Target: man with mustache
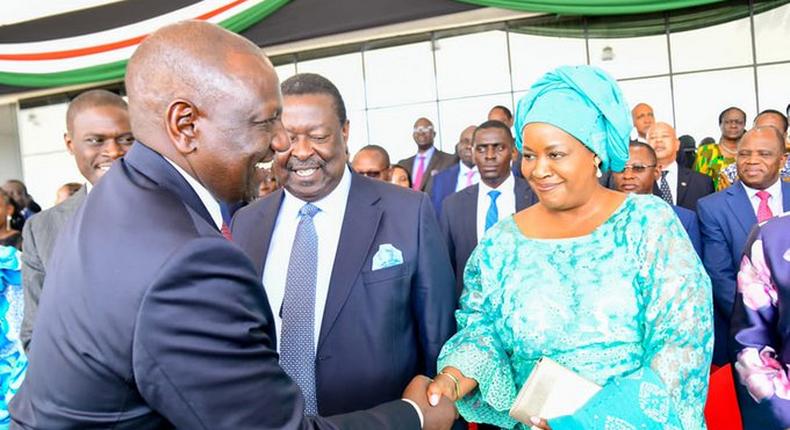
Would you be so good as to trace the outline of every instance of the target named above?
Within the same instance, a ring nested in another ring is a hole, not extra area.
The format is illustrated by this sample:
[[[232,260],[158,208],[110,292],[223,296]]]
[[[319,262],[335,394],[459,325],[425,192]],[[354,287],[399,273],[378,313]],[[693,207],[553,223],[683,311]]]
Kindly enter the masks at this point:
[[[730,321],[736,290],[736,278],[747,238],[753,226],[783,212],[790,210],[790,183],[781,181],[779,175],[780,167],[785,164],[784,135],[773,126],[752,127],[737,144],[736,161],[739,180],[724,190],[700,199],[697,210],[699,218],[703,244],[703,262],[712,282],[714,301],[714,320],[715,338],[713,364],[720,366],[728,361],[727,339],[730,333]]]
[[[455,415],[450,403],[429,407],[424,393],[428,385],[426,377],[415,378],[405,396],[371,410],[329,418],[305,416],[304,400],[299,389],[278,364],[274,324],[268,300],[250,260],[219,232],[223,221],[219,201],[239,202],[257,187],[256,168],[269,154],[270,146],[285,152],[289,146],[281,122],[282,104],[275,69],[257,46],[237,35],[207,22],[190,21],[163,27],[142,42],[128,63],[126,74],[130,118],[137,141],[119,163],[104,176],[60,235],[54,250],[41,302],[26,380],[11,403],[12,429],[265,429],[399,429],[408,430],[448,428]],[[357,383],[352,377],[346,381],[347,392],[355,392]]]
[[[89,90],[74,98],[69,105],[66,116],[66,132],[64,136],[65,145],[74,158],[80,172],[87,181],[74,196],[62,203],[40,213],[26,222],[23,231],[24,251],[22,255],[22,269],[25,298],[25,309],[20,335],[25,351],[29,349],[33,326],[46,275],[46,268],[49,262],[55,240],[66,223],[86,199],[88,192],[109,169],[112,163],[126,153],[134,141],[129,120],[127,104],[120,96],[105,90]]]
[[[400,398],[401,392],[415,374],[433,375],[439,350],[454,330],[454,280],[447,254],[428,196],[354,173],[348,168],[346,147],[350,126],[343,101],[335,85],[318,74],[298,74],[282,82],[283,104],[282,121],[291,143],[287,148],[277,148],[273,166],[284,188],[240,210],[233,219],[232,236],[251,258],[274,311],[281,365],[300,387],[306,399],[306,413],[328,415],[347,412]]]

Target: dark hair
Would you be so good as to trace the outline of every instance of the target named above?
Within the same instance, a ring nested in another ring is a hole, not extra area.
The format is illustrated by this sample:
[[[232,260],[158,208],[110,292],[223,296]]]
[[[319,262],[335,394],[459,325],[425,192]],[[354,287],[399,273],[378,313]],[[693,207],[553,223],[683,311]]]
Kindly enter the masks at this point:
[[[498,109],[503,111],[508,119],[510,121],[513,117],[511,110],[506,107],[502,105],[497,105],[493,107],[492,107],[489,112]]]
[[[744,111],[737,107],[733,106],[731,106],[722,111],[719,115],[718,120],[719,125],[721,125],[723,120],[724,115],[728,112],[732,110],[736,110],[742,114],[745,123],[747,117]]]
[[[649,145],[645,143],[637,141],[631,141],[629,144],[629,148],[638,148],[645,149],[648,153],[650,160],[650,164],[657,164],[658,160],[657,159],[657,155],[654,149]]]
[[[283,96],[293,96],[319,94],[325,94],[332,98],[337,117],[342,126],[347,120],[346,110],[343,99],[335,85],[326,78],[320,75],[312,73],[299,73],[287,79],[281,83],[281,91]]]
[[[113,106],[124,110],[128,110],[128,106],[125,100],[119,95],[103,89],[94,89],[79,94],[70,102],[67,109],[66,118],[67,130],[71,131],[74,119],[79,113],[87,109],[103,106]]]
[[[372,151],[378,153],[385,161],[385,163],[388,167],[390,164],[390,158],[388,153],[385,148],[378,145],[373,144],[369,144],[361,148],[357,153],[358,154],[364,151]]]
[[[398,164],[394,164],[390,166],[390,169],[393,170],[397,168],[402,170],[406,173],[406,177],[408,181],[408,185],[410,189],[413,186],[410,175],[407,169],[404,167]]]
[[[771,114],[779,116],[781,119],[783,124],[783,128],[780,132],[786,133],[788,128],[788,119],[784,114],[779,111],[772,109],[767,109],[762,111],[755,117],[754,122],[755,124],[761,116]]]
[[[495,128],[503,130],[510,139],[511,145],[514,144],[512,132],[508,126],[500,121],[496,120],[488,120],[479,125],[475,130],[472,136],[473,143],[476,135],[479,130]]]
[[[786,115],[789,116],[790,116],[790,103],[789,103],[786,108]]]
[[[13,209],[11,220],[11,225],[7,227],[17,230],[21,230],[24,223],[24,218],[21,214],[21,209],[17,203],[11,198],[10,194],[1,188],[0,189],[0,200],[4,201],[6,205],[11,205]]]
[[[701,146],[709,144],[712,144],[716,143],[716,140],[712,137],[709,136],[702,139],[699,144]]]

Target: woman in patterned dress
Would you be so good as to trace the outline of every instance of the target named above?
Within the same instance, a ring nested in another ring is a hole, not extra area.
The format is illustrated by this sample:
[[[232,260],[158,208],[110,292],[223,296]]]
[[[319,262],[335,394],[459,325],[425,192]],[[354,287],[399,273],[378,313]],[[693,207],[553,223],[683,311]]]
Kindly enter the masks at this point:
[[[0,310],[0,429],[7,429],[10,424],[10,417],[8,413],[7,405],[20,386],[27,366],[27,361],[19,337],[23,308],[23,295],[21,282],[19,250],[10,246],[0,246]]]
[[[627,195],[603,188],[597,180],[603,170],[622,171],[628,158],[628,136],[631,128],[627,106],[615,81],[601,70],[590,66],[564,67],[546,74],[517,105],[516,128],[523,154],[522,171],[541,202],[497,224],[485,234],[468,261],[464,278],[465,287],[457,314],[458,332],[443,346],[438,368],[442,370],[428,389],[429,399],[434,403],[441,394],[455,401],[461,415],[469,421],[488,423],[502,428],[583,429],[705,429],[703,414],[712,349],[712,313],[710,281],[672,208],[655,196]],[[516,395],[539,359],[545,355],[604,388],[574,414],[549,420],[534,416],[532,424],[519,423],[507,415]]]
[[[697,154],[694,163],[694,170],[708,176],[713,180],[715,189],[720,190],[726,188],[723,183],[720,187],[719,182],[722,171],[735,162],[735,157],[737,149],[737,143],[743,135],[745,131],[746,115],[742,110],[736,107],[730,107],[722,111],[719,117],[719,123],[722,134],[718,143],[712,143],[700,146],[697,150]]]

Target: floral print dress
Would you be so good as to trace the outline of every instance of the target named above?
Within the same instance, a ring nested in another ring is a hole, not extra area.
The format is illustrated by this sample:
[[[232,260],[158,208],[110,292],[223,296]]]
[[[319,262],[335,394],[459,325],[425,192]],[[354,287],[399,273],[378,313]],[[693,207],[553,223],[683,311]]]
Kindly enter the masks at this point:
[[[725,157],[717,143],[713,143],[700,146],[697,150],[697,154],[694,163],[694,170],[710,177],[714,181],[714,186],[717,191],[726,188],[725,184],[719,185],[721,174],[724,169],[735,162],[735,157]]]
[[[668,204],[654,196],[630,194],[612,216],[589,235],[576,238],[545,240],[524,237],[512,216],[502,221],[488,231],[470,257],[465,270],[464,289],[456,316],[459,331],[442,348],[438,369],[451,365],[478,382],[478,388],[456,403],[462,416],[471,422],[489,423],[504,428],[528,429],[507,415],[516,395],[539,359],[545,355],[604,388],[574,415],[549,420],[553,430],[580,429],[599,430],[676,429],[697,430],[705,428],[703,414],[712,350],[712,301],[710,281],[680,222]]]
[[[23,296],[20,269],[20,253],[16,248],[8,246],[0,246],[0,309],[0,430],[9,428],[10,418],[7,407],[8,403],[21,384],[27,365],[27,361],[19,338],[23,309]]]
[[[784,429],[790,427],[790,379],[787,374],[790,363],[790,314],[787,309],[790,304],[790,212],[755,227],[747,243],[737,279],[737,289],[731,325],[734,340],[730,343],[734,347],[736,388],[745,430],[758,429]]]

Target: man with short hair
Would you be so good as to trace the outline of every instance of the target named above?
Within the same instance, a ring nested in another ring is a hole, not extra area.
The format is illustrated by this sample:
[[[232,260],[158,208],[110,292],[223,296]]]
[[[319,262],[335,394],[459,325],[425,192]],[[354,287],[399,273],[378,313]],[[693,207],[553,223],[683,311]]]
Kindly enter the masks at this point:
[[[432,408],[426,400],[427,378],[415,378],[405,394],[407,401],[395,400],[371,410],[331,418],[305,417],[301,391],[279,366],[272,312],[252,263],[240,249],[222,236],[220,201],[240,201],[257,187],[256,169],[270,154],[270,144],[280,153],[290,150],[280,119],[282,108],[277,76],[271,63],[254,44],[213,24],[191,20],[163,27],[142,41],[127,65],[125,85],[129,96],[129,114],[137,142],[92,191],[60,235],[52,255],[38,313],[26,379],[11,403],[12,429],[112,428],[117,429],[404,429],[449,428],[455,411],[447,400]],[[345,385],[353,392],[353,377]]]
[[[89,90],[75,97],[68,106],[66,117],[66,132],[64,138],[66,148],[73,155],[78,169],[87,182],[74,195],[63,203],[42,212],[28,221],[23,228],[23,239],[22,270],[25,299],[24,315],[20,335],[25,351],[29,350],[33,327],[51,253],[56,239],[66,223],[85,200],[89,191],[110,168],[114,161],[122,157],[128,150],[134,141],[126,102],[118,95],[105,90]]]
[[[767,126],[772,126],[778,129],[785,137],[786,151],[788,139],[787,133],[788,127],[788,120],[786,116],[780,112],[772,109],[766,109],[756,116],[752,127]],[[737,164],[731,164],[724,169],[720,174],[719,181],[719,190],[723,189],[731,185],[737,178]],[[790,179],[790,160],[787,161],[780,172],[780,177],[786,180]]]
[[[361,175],[387,182],[390,180],[390,159],[386,149],[380,146],[371,144],[360,149],[355,155],[352,161],[351,166],[354,172]]]
[[[2,186],[3,190],[7,192],[15,203],[20,209],[20,213],[23,218],[22,223],[26,220],[30,218],[35,214],[41,211],[41,207],[36,203],[28,192],[24,182],[13,179],[8,181]]]
[[[631,110],[633,124],[637,133],[636,141],[647,143],[647,133],[649,129],[655,122],[654,112],[651,106],[645,103],[639,103]]]
[[[457,144],[459,158],[459,162],[455,164],[451,167],[436,174],[433,179],[433,183],[430,192],[432,202],[438,219],[440,219],[442,202],[448,196],[467,187],[479,183],[479,173],[477,168],[474,163],[472,148],[472,136],[475,130],[476,126],[470,125],[462,131]]]
[[[650,145],[640,142],[632,141],[629,146],[629,159],[623,171],[613,173],[612,177],[616,191],[646,195],[653,194],[656,182],[662,174],[656,153]],[[673,209],[680,220],[690,239],[692,244],[700,257],[702,256],[702,247],[699,226],[696,214],[694,211],[672,204]]]
[[[701,198],[714,192],[713,183],[710,178],[679,165],[676,161],[680,143],[672,126],[663,122],[657,122],[649,128],[647,134],[647,143],[655,152],[660,170],[660,174],[655,183],[654,193],[672,206],[676,205],[691,210],[696,210],[697,201]]]
[[[433,176],[440,171],[445,169],[457,162],[457,158],[453,155],[442,151],[434,147],[434,140],[436,133],[433,123],[426,118],[422,117],[415,122],[413,130],[413,138],[418,148],[417,154],[413,156],[399,161],[397,164],[403,167],[408,171],[411,178],[412,186],[414,190],[429,192],[431,185]]]
[[[329,80],[317,74],[298,74],[283,82],[283,123],[292,145],[275,153],[275,170],[285,188],[240,210],[233,220],[233,237],[252,260],[275,312],[280,364],[299,385],[306,399],[308,413],[327,415],[349,412],[400,398],[402,392],[415,374],[433,375],[440,348],[454,331],[454,280],[444,244],[428,196],[355,174],[348,169],[346,151],[349,127],[341,94]]]
[[[714,297],[714,317],[715,338],[713,364],[719,366],[728,362],[727,341],[729,334],[729,324],[736,288],[736,277],[741,260],[744,245],[753,225],[790,210],[790,183],[779,181],[779,169],[785,162],[784,139],[780,131],[770,125],[752,128],[738,143],[736,160],[739,180],[724,190],[700,199],[697,209],[703,241],[703,262],[711,278]]]
[[[491,108],[488,114],[487,118],[489,121],[492,120],[500,121],[510,128],[512,128],[514,120],[511,110],[506,107],[501,105],[498,105]]]
[[[510,169],[512,159],[516,151],[512,134],[509,127],[499,121],[487,121],[477,127],[473,135],[473,151],[474,161],[480,173],[480,182],[451,195],[444,200],[441,219],[441,224],[448,246],[451,262],[456,274],[456,293],[459,297],[463,286],[463,270],[471,253],[484,233],[498,221],[532,205],[537,203],[537,197],[524,179],[513,176]]]

